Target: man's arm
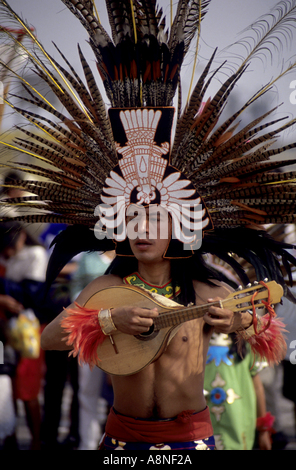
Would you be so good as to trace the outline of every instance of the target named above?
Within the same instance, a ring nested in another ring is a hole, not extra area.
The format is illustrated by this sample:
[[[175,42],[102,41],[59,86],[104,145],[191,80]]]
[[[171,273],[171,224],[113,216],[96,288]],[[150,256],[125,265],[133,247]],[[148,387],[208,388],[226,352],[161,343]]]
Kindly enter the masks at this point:
[[[112,309],[112,320],[118,330],[126,334],[137,335],[148,331],[153,323],[153,318],[159,315],[157,309],[150,310],[145,308],[140,308],[136,306],[124,306]],[[67,345],[65,339],[67,336],[61,325],[62,320],[68,315],[67,310],[76,309],[75,303],[73,303],[52,321],[44,330],[41,337],[41,347],[45,350],[70,350],[73,348]],[[76,301],[80,306],[84,306],[91,296],[97,292],[107,287],[115,287],[123,284],[122,279],[113,275],[106,275],[98,278],[87,286],[78,297]],[[99,304],[96,309],[100,310]]]
[[[259,374],[256,374],[253,378],[253,383],[256,395],[257,403],[257,418],[260,418],[266,416],[266,406],[265,391]],[[258,435],[258,442],[260,450],[272,450],[272,443],[270,435],[270,431],[266,430],[259,430]]]
[[[67,350],[71,350],[73,347],[68,346],[64,340],[65,336],[65,332],[63,330],[61,326],[61,322],[67,314],[67,310],[66,309],[59,315],[49,324],[46,327],[43,331],[41,337],[41,348],[44,350],[56,350],[60,351]],[[71,304],[68,308],[75,308],[75,304]]]
[[[41,345],[42,349],[47,350],[70,350],[73,348],[66,344],[65,339],[66,334],[61,326],[61,322],[68,314],[67,309],[75,309],[75,305],[74,303],[69,306],[48,325],[47,325],[42,334],[41,339]],[[93,294],[104,288],[108,287],[122,284],[122,280],[116,276],[110,275],[105,275],[107,276],[102,276],[96,279],[92,282],[81,292],[76,301],[79,305],[83,306]]]

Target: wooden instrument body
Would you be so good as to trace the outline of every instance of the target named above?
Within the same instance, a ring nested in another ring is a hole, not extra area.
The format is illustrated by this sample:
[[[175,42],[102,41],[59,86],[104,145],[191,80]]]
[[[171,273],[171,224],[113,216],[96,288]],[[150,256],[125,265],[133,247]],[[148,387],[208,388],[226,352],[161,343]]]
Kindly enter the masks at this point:
[[[117,375],[124,376],[133,374],[140,371],[159,357],[164,351],[173,332],[179,325],[167,327],[157,331],[153,331],[149,334],[136,336],[124,334],[119,331],[114,332],[113,337],[107,337],[104,341],[98,348],[98,359],[97,366],[104,371],[112,375]],[[173,310],[172,307],[165,307],[140,288],[123,285],[103,289],[92,296],[85,305],[86,308],[113,308],[125,306],[132,306],[150,309],[157,307],[160,314],[164,312],[169,312]],[[180,306],[176,306],[176,310],[180,309]]]

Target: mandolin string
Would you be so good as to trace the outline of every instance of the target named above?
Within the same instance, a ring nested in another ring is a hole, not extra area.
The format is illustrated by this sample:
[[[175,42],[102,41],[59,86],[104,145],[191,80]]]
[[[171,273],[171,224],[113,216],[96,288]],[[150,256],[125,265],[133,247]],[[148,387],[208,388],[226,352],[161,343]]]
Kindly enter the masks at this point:
[[[154,329],[157,330],[167,327],[171,326],[175,326],[187,321],[189,321],[201,317],[208,310],[209,306],[214,306],[221,307],[229,301],[232,302],[236,297],[230,297],[232,298],[227,298],[222,301],[219,301],[199,306],[193,305],[195,306],[188,307],[175,311],[173,310],[165,313],[161,313],[159,317],[154,320]],[[249,296],[247,294],[245,298],[237,298],[236,301],[241,303],[248,304],[248,300]],[[249,305],[241,306],[240,311],[244,311],[248,309]],[[246,292],[237,292],[238,295],[242,294],[246,294]],[[251,290],[247,293],[250,294]],[[257,307],[261,305],[258,304]],[[259,290],[256,292],[259,293]]]
[[[167,313],[161,313],[159,317],[154,320],[155,329],[159,329],[170,326],[175,326],[183,322],[192,320],[197,318],[201,316],[208,310],[209,306],[221,306],[220,301],[209,304],[199,306],[195,306],[189,307],[175,311],[165,312]]]

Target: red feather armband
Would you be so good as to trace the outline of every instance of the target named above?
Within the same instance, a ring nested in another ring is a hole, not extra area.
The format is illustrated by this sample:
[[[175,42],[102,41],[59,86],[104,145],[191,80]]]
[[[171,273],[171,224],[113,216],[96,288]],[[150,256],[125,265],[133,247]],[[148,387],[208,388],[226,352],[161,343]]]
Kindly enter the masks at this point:
[[[286,341],[283,335],[285,331],[285,326],[280,319],[276,317],[276,314],[270,303],[269,297],[267,302],[263,302],[268,313],[262,317],[258,318],[257,319],[254,301],[256,294],[255,292],[252,302],[253,306],[253,322],[249,329],[237,331],[238,351],[240,351],[245,340],[250,345],[253,352],[260,360],[266,360],[271,365],[279,364],[284,359],[287,349]],[[263,281],[259,282],[268,289],[268,287]]]
[[[68,315],[61,321],[61,325],[67,334],[67,335],[64,339],[67,345],[73,347],[71,353],[74,357],[79,356],[79,363],[87,363],[92,369],[98,362],[97,350],[99,345],[103,342],[107,335],[112,334],[116,329],[112,319],[110,310],[103,310],[89,309],[81,306],[75,303],[76,307],[75,309],[66,309]]]

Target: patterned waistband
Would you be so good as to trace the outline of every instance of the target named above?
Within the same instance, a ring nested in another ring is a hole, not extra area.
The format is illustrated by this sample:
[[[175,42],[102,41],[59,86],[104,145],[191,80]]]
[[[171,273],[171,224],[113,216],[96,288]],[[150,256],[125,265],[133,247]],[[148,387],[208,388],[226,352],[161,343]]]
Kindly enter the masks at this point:
[[[111,408],[106,425],[106,436],[113,438],[118,442],[126,442],[133,443],[137,442],[154,444],[155,443],[189,442],[194,443],[208,438],[213,435],[213,429],[210,417],[210,413],[207,406],[203,411],[197,412],[193,410],[188,410],[181,413],[173,419],[165,420],[147,420],[139,419],[122,415]]]
[[[206,439],[194,441],[185,442],[153,444],[149,443],[137,442],[127,442],[119,441],[110,437],[105,435],[104,438],[103,443],[100,449],[103,450],[125,450],[129,451],[136,450],[154,450],[158,451],[171,450],[215,450],[215,441],[213,436]]]

